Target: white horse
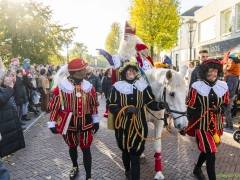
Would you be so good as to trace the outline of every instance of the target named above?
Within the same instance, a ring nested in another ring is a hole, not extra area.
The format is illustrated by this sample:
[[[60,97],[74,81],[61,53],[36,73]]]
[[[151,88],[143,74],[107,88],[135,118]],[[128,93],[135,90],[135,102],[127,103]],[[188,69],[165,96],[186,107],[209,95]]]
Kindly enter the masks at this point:
[[[183,68],[179,73],[173,70],[170,70],[161,68],[159,69],[153,69],[145,71],[147,77],[153,92],[156,101],[164,101],[168,103],[171,115],[170,116],[174,121],[174,127],[181,130],[187,127],[188,121],[186,115],[186,111],[185,100],[187,93],[187,87],[184,82],[183,78],[186,72]],[[158,111],[154,111],[148,110],[147,115],[147,121],[153,123],[155,127],[155,137],[161,137],[163,128],[164,124],[164,120],[158,120],[164,117],[165,110]],[[159,180],[164,178],[162,173],[161,156],[161,140],[154,141],[155,157],[155,166],[156,172],[155,179]],[[146,156],[142,153],[141,158],[143,158]]]

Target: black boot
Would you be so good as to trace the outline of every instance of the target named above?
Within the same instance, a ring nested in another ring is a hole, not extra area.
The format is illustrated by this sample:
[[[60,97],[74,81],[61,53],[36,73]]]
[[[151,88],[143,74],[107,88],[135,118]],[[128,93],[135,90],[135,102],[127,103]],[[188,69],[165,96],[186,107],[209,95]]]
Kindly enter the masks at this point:
[[[131,171],[130,169],[129,171],[127,171],[125,172],[126,180],[132,180]]]
[[[79,167],[72,167],[72,171],[71,169],[69,176],[71,180],[72,180],[77,176],[79,171],[78,168]]]
[[[22,116],[22,120],[28,121],[32,119],[28,117],[27,118],[27,114]]]
[[[207,179],[203,173],[201,169],[201,167],[197,167],[195,164],[195,167],[193,171],[193,173],[197,178],[199,180],[207,180]]]

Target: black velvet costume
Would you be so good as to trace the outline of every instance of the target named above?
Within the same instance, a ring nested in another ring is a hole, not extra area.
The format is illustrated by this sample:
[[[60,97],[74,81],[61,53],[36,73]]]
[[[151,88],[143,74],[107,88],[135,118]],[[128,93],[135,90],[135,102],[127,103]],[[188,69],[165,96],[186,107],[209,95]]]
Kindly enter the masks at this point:
[[[161,106],[159,102],[154,101],[154,96],[150,87],[146,85],[146,87],[142,92],[135,87],[134,84],[136,80],[134,81],[123,81],[126,83],[133,85],[133,93],[131,94],[124,94],[120,92],[114,87],[112,89],[109,96],[108,103],[110,108],[109,109],[112,114],[118,114],[119,111],[124,107],[128,105],[132,105],[139,109],[139,111],[136,115],[136,119],[138,131],[140,132],[142,136],[147,137],[148,132],[148,128],[146,120],[146,111],[145,106],[146,104],[148,108],[152,110],[157,111],[161,110]],[[121,126],[119,129],[115,129],[115,134],[119,148],[123,151],[127,150],[127,140],[132,114],[124,114],[120,117],[122,120]],[[143,153],[145,141],[141,139],[134,128],[131,129],[130,147],[129,152],[134,155],[139,156]]]

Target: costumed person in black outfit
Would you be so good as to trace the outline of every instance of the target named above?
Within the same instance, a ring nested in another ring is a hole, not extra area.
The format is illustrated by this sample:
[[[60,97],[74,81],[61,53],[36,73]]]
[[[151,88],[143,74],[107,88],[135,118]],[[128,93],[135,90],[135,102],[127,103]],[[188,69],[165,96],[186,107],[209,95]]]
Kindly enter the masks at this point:
[[[200,65],[199,70],[199,75],[202,80],[193,83],[189,91],[187,101],[186,103],[188,107],[187,110],[189,121],[192,126],[194,122],[198,121],[198,123],[191,129],[194,130],[193,136],[195,136],[198,147],[201,152],[199,156],[198,161],[194,168],[193,173],[197,178],[202,180],[207,179],[204,175],[201,169],[203,163],[206,161],[207,172],[209,180],[216,180],[215,165],[215,154],[217,151],[217,147],[220,143],[220,137],[223,133],[223,114],[227,106],[229,99],[228,87],[226,82],[218,80],[223,74],[223,69],[222,65],[220,61],[215,59],[205,61]],[[205,116],[199,121],[197,120],[210,108],[212,109],[207,112]]]
[[[141,137],[146,138],[148,133],[148,128],[146,120],[146,116],[144,108],[146,104],[149,109],[157,111],[161,110],[167,107],[167,104],[163,102],[158,102],[154,101],[154,96],[150,87],[146,84],[139,81],[139,70],[137,62],[126,62],[119,70],[121,78],[121,81],[119,81],[114,84],[109,96],[107,103],[109,104],[109,109],[112,114],[118,114],[119,118],[116,119],[115,126],[115,135],[117,142],[118,146],[122,152],[122,160],[126,171],[125,172],[126,178],[129,180],[140,180],[140,156],[144,150],[145,140]],[[135,116],[136,127],[141,136],[138,135],[134,125],[130,125]]]
[[[86,180],[92,180],[91,175],[91,170],[92,158],[90,148],[91,144],[93,140],[93,132],[94,134],[98,131],[99,127],[98,109],[97,108],[99,104],[96,98],[96,93],[93,85],[84,79],[86,72],[86,68],[88,64],[81,59],[77,58],[69,62],[68,66],[65,66],[60,69],[54,80],[53,88],[56,87],[53,91],[54,96],[52,100],[49,102],[48,107],[51,111],[48,126],[53,133],[57,133],[56,124],[60,124],[63,118],[58,115],[60,111],[67,110],[72,112],[72,117],[70,122],[66,134],[62,136],[69,147],[69,152],[73,165],[73,167],[70,173],[70,179],[74,179],[78,173],[78,165],[77,160],[78,156],[77,147],[79,145],[83,153],[83,162],[86,173]],[[60,81],[57,78],[61,77],[61,74],[68,74],[68,70],[70,75],[70,76]]]

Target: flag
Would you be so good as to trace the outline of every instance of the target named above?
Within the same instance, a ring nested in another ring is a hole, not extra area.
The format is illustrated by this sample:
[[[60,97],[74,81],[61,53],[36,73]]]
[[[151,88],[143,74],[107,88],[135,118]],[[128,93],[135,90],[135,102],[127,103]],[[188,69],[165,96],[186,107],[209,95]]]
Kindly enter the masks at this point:
[[[232,47],[233,46],[231,46],[228,52],[226,52],[222,61],[222,63],[223,65],[228,63],[228,57],[230,54]]]

